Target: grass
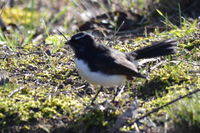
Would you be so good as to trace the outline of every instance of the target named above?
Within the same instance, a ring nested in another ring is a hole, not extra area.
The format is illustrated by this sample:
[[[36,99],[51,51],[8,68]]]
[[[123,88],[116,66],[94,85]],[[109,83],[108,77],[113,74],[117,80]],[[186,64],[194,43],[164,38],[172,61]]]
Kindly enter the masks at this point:
[[[192,132],[199,132],[200,130],[199,125],[200,120],[199,103],[199,95],[194,95],[191,97],[183,99],[185,100],[180,101],[174,105],[172,105],[169,109],[170,115],[174,124],[174,129],[171,131],[178,131],[183,133]]]
[[[53,31],[55,26],[63,26],[59,23],[68,21],[64,25],[64,29],[68,29],[71,21],[65,18],[61,21],[65,13],[69,12],[71,7],[64,7],[52,18],[41,16],[44,12],[34,10],[37,5],[32,5],[30,10],[16,8],[10,9],[5,9],[2,18],[7,24],[12,23],[16,24],[18,28],[11,27],[8,32],[0,31],[0,56],[1,54],[0,68],[8,72],[10,82],[0,87],[0,122],[1,132],[7,132],[11,131],[20,132],[44,131],[49,132],[57,131],[66,132],[78,132],[80,129],[85,132],[105,132],[112,128],[119,116],[123,114],[133,101],[138,100],[139,110],[143,110],[135,116],[138,117],[155,108],[163,105],[172,100],[193,90],[200,88],[200,79],[197,73],[192,73],[199,70],[199,65],[200,51],[199,47],[200,37],[200,31],[197,26],[198,20],[190,21],[185,18],[181,18],[181,26],[175,26],[167,20],[165,24],[169,29],[162,32],[158,29],[144,37],[139,37],[118,43],[112,47],[124,52],[128,52],[150,44],[151,41],[161,40],[174,38],[179,42],[177,54],[159,59],[153,62],[148,63],[140,67],[140,72],[149,74],[150,80],[136,79],[127,82],[123,93],[118,97],[116,103],[106,105],[105,101],[111,100],[113,89],[107,89],[98,97],[96,106],[92,107],[88,106],[97,89],[93,87],[79,77],[73,62],[73,52],[69,49],[64,49],[64,38]],[[157,126],[154,128],[160,128],[165,129],[164,124],[167,123],[172,126],[167,130],[175,132],[189,132],[199,130],[200,117],[199,108],[199,95],[198,93],[193,96],[183,99],[172,105],[162,109],[148,117],[139,123],[138,127],[140,131],[146,131],[151,128],[149,127],[150,120]],[[137,126],[131,122],[135,120],[128,118],[121,128],[119,132],[137,131]],[[11,20],[9,12],[13,12],[13,17]],[[168,113],[170,121],[164,118]],[[65,36],[70,37],[73,33],[71,32]],[[150,69],[159,63],[156,69]],[[70,2],[69,6],[77,7]],[[187,127],[188,130],[180,127]],[[100,40],[106,44],[106,41]],[[31,4],[37,4],[33,2]],[[128,41],[134,41],[134,43]]]

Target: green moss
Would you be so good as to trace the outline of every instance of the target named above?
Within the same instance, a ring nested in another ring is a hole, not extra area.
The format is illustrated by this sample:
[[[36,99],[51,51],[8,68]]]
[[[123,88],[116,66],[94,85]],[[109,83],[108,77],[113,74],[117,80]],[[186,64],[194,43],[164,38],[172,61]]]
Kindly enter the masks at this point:
[[[168,114],[169,112],[171,119],[172,117],[174,127],[173,131],[176,132],[180,132],[184,133],[191,132],[196,132],[200,131],[200,126],[199,128],[200,122],[200,105],[199,107],[200,95],[198,94],[196,94],[191,97],[187,98],[184,99],[171,106],[170,107],[168,111]]]
[[[10,121],[12,121],[12,126],[13,125],[17,124],[18,125],[24,124],[30,122],[28,121],[38,120],[41,118],[56,118],[68,114],[68,119],[72,119],[83,109],[83,105],[81,104],[75,99],[71,96],[67,96],[63,95],[55,96],[52,98],[47,98],[50,96],[44,96],[48,94],[43,95],[43,97],[38,97],[43,94],[39,91],[43,91],[41,90],[36,90],[41,93],[39,95],[35,93],[35,98],[33,97],[29,89],[29,93],[24,95],[19,93],[20,94],[17,94],[13,95],[12,99],[5,97],[0,99],[0,108],[1,118],[0,125],[4,127],[11,125]]]
[[[121,96],[117,97],[117,102],[112,105],[115,109],[106,109],[103,111],[99,109],[95,109],[92,111],[85,110],[91,101],[94,95],[95,89],[91,89],[89,93],[86,91],[91,88],[79,77],[73,63],[71,51],[63,48],[65,40],[60,35],[49,35],[47,38],[43,37],[44,43],[38,42],[32,42],[33,36],[40,30],[40,26],[34,27],[30,30],[23,30],[22,33],[32,33],[27,35],[24,35],[17,31],[11,30],[12,37],[8,35],[6,39],[1,32],[0,36],[0,40],[14,49],[5,51],[1,44],[0,49],[2,55],[6,54],[9,56],[0,60],[0,69],[3,69],[9,73],[10,83],[0,87],[0,127],[7,129],[17,126],[22,129],[31,130],[38,124],[39,125],[48,123],[52,124],[52,127],[42,125],[46,131],[51,131],[57,123],[52,120],[66,119],[67,122],[63,120],[64,127],[75,132],[80,129],[86,132],[97,130],[98,131],[106,132],[112,125],[116,121],[117,117],[123,113],[131,102],[136,96],[141,103],[141,108],[145,108],[147,112],[172,100],[180,96],[188,93],[196,88],[200,88],[200,82],[199,77],[191,72],[200,70],[198,64],[200,55],[199,44],[199,31],[196,26],[196,21],[192,22],[184,22],[181,27],[174,26],[169,30],[161,33],[157,29],[145,37],[137,37],[117,44],[112,47],[124,52],[129,52],[151,44],[151,42],[161,40],[175,38],[180,41],[178,52],[176,55],[161,58],[162,64],[149,73],[150,80],[136,79],[128,82]],[[150,116],[156,122],[159,115],[169,113],[174,124],[180,125],[184,125],[183,122],[196,127],[199,125],[199,105],[198,107],[199,95],[189,98],[167,108],[162,109],[157,113]],[[34,24],[40,24],[40,19],[44,17],[43,14],[37,11],[15,8],[5,8],[2,13],[2,18],[6,24],[18,24],[25,28],[25,25]],[[97,99],[96,103],[100,103],[106,100],[110,100],[113,96],[110,89],[106,89]],[[128,122],[119,130],[126,131],[134,130],[134,126]],[[146,70],[159,62],[153,62],[141,67],[140,71],[148,73]],[[66,8],[57,18],[51,21],[56,23],[57,19],[66,12]],[[144,123],[138,126],[141,130],[146,128]],[[51,24],[45,28],[49,29],[53,28]],[[19,47],[12,47],[12,43]],[[47,35],[52,32],[46,32]],[[106,44],[106,41],[101,42]]]
[[[103,111],[95,109],[96,110],[90,111],[79,119],[74,123],[72,124],[74,125],[70,126],[69,131],[72,132],[77,132],[81,131],[78,129],[80,129],[84,132],[88,132],[88,133],[92,132],[91,133],[95,131],[98,132],[106,132],[109,126],[111,126],[116,118],[116,115],[112,112],[107,111]]]

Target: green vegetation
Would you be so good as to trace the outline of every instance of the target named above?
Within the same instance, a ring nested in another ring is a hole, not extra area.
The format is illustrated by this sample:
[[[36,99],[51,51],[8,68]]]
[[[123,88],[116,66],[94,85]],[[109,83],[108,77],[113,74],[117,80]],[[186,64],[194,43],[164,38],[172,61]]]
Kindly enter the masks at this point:
[[[192,132],[196,132],[200,131],[199,125],[200,120],[199,103],[199,95],[194,95],[193,97],[185,98],[184,100],[180,101],[174,105],[172,105],[169,109],[170,115],[172,119],[175,124],[174,125],[176,130],[174,131],[184,132],[182,133]]]
[[[158,14],[164,19],[164,30],[158,27],[143,36],[130,37],[123,40],[114,40],[116,44],[110,46],[124,52],[128,52],[151,44],[152,41],[157,41],[167,39],[175,39],[178,43],[178,52],[177,54],[152,61],[140,66],[140,71],[149,75],[150,80],[136,79],[127,82],[123,92],[116,99],[116,103],[110,103],[114,93],[112,88],[106,90],[98,96],[95,106],[89,105],[97,89],[93,87],[79,77],[73,62],[73,53],[68,47],[64,48],[65,39],[56,32],[57,26],[67,32],[65,37],[70,37],[76,31],[71,27],[75,27],[80,18],[74,18],[74,10],[78,12],[85,10],[74,2],[63,0],[60,5],[55,4],[59,1],[50,1],[53,3],[46,5],[49,9],[42,7],[38,11],[37,2],[33,1],[23,3],[19,1],[18,6],[11,8],[2,8],[0,12],[2,12],[1,17],[8,27],[6,31],[0,30],[0,69],[8,72],[10,82],[0,87],[0,122],[1,132],[65,132],[76,133],[81,131],[89,133],[96,132],[104,133],[113,128],[119,118],[134,101],[138,101],[138,112],[133,117],[128,117],[124,123],[119,127],[119,132],[138,131],[157,130],[173,132],[191,132],[200,131],[200,95],[199,93],[183,99],[152,114],[138,123],[134,123],[134,118],[138,118],[146,113],[196,89],[200,89],[200,79],[199,74],[200,68],[199,64],[200,54],[200,39],[199,20],[180,17],[180,25],[175,25],[159,10],[157,10]],[[131,9],[138,4],[133,3],[127,7]],[[108,44],[108,41],[101,39],[97,39],[103,43]],[[141,0],[138,2],[141,9],[144,6]],[[124,0],[121,5],[125,6],[127,4]],[[58,9],[56,13],[51,10]],[[164,125],[169,125],[167,129]],[[111,11],[115,9],[112,7]]]

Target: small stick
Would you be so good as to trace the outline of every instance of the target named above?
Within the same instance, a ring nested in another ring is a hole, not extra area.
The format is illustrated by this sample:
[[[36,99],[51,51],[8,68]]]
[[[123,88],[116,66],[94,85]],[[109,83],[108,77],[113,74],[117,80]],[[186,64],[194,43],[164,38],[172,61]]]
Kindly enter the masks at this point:
[[[193,91],[188,93],[189,94],[186,94],[175,99],[159,107],[154,109],[151,111],[140,117],[135,120],[134,121],[133,123],[137,122],[142,119],[143,119],[148,116],[152,114],[153,113],[157,112],[161,109],[176,102],[184,98],[196,93],[200,91],[200,89],[197,89]]]
[[[60,31],[57,29],[57,30],[59,33],[61,35],[68,41],[67,37]]]

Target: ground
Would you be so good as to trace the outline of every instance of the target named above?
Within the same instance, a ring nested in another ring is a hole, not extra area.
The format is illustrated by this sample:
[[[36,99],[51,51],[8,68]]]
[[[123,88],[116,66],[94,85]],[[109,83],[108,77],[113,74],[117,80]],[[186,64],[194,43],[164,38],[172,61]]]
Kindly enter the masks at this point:
[[[199,19],[191,18],[187,18],[179,16],[179,24],[174,24],[162,11],[156,10],[160,20],[159,24],[149,20],[147,16],[140,12],[142,2],[137,3],[140,5],[138,11],[141,15],[130,13],[133,7],[137,7],[137,5],[128,6],[130,11],[115,11],[127,6],[127,2],[117,3],[113,2],[110,10],[97,6],[95,10],[88,7],[92,4],[94,8],[95,3],[79,2],[63,0],[58,2],[53,0],[50,2],[42,2],[17,0],[12,8],[7,5],[1,7],[1,17],[7,28],[0,31],[0,121],[1,132],[35,132],[46,133],[50,132],[71,133],[94,133],[117,132],[117,133],[140,132],[156,133],[163,132],[175,132],[196,133],[200,131],[200,95],[198,92],[200,88],[200,29],[199,31],[200,23]],[[139,67],[140,73],[148,73],[149,80],[143,79],[135,78],[126,82],[123,90],[117,97],[114,103],[110,102],[114,94],[115,88],[105,88],[103,92],[99,95],[94,106],[90,105],[91,101],[98,89],[80,78],[75,67],[73,59],[73,51],[67,46],[65,46],[65,39],[57,32],[57,28],[69,38],[80,29],[94,34],[98,42],[110,46],[123,52],[129,52],[151,44],[153,42],[168,39],[173,39],[177,41],[178,47],[176,54],[165,57],[146,60]],[[107,12],[111,17],[105,17]],[[92,15],[91,11],[96,11]],[[145,115],[144,119],[139,119]],[[145,114],[152,111],[149,115]]]

